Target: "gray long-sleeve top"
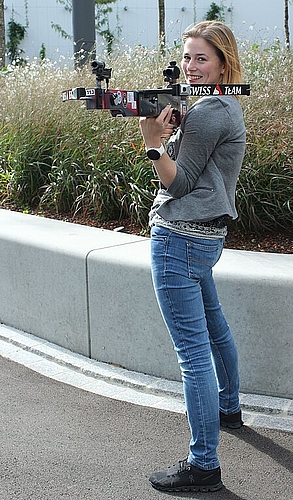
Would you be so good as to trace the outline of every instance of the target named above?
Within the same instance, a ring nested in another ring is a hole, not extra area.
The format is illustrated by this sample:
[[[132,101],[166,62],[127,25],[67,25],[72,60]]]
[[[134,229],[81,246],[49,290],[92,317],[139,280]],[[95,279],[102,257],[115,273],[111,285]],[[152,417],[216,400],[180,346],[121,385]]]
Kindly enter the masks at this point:
[[[156,211],[160,216],[169,221],[209,221],[221,216],[227,215],[234,219],[238,216],[235,205],[235,197],[236,185],[244,156],[246,133],[241,106],[236,98],[231,96],[214,96],[201,98],[189,108],[173,141],[172,140],[166,150],[176,162],[177,172],[175,179],[168,189],[160,189],[154,202],[152,211]]]

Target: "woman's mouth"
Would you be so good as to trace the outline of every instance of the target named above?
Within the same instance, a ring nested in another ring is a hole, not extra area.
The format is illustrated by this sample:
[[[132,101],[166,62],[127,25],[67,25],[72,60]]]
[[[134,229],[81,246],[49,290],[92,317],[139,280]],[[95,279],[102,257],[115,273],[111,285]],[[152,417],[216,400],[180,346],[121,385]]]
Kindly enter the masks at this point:
[[[187,75],[187,80],[188,78],[189,83],[195,83],[199,81],[202,77],[203,76],[195,75]]]

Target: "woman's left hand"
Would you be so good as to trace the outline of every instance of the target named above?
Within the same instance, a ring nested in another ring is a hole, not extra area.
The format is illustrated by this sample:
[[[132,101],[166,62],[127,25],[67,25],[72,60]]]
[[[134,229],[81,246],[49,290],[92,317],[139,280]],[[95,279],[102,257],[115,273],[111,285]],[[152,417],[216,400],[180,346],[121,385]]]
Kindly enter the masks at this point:
[[[140,118],[140,127],[145,143],[146,147],[159,147],[161,143],[161,138],[169,138],[172,133],[174,129],[172,123],[170,123],[172,114],[172,109],[171,105],[167,105],[161,112],[157,117],[144,117]]]

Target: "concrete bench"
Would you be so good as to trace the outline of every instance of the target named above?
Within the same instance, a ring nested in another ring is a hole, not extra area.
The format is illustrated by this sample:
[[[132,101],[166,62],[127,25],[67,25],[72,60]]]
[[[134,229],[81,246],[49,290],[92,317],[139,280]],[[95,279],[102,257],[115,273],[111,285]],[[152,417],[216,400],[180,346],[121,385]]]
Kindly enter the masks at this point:
[[[119,365],[128,369],[173,380],[180,380],[180,375],[172,345],[158,308],[152,286],[150,268],[150,240],[146,238],[73,224],[4,210],[0,210],[0,322],[35,335],[76,352],[98,360]],[[293,255],[271,254],[226,249],[215,269],[215,276],[221,301],[234,334],[239,351],[242,392],[292,398],[293,394],[293,328],[292,324],[293,268]]]

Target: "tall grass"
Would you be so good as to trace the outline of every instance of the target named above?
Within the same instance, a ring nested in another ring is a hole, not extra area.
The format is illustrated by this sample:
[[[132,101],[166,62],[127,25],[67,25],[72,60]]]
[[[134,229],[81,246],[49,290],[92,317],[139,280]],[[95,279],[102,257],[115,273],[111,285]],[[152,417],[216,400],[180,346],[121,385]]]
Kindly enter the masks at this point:
[[[106,111],[87,111],[82,102],[61,103],[61,91],[66,88],[95,85],[95,78],[89,67],[78,71],[45,61],[41,64],[35,61],[23,67],[12,67],[0,75],[0,204],[7,206],[48,209],[56,213],[79,212],[92,215],[98,220],[107,220],[130,217],[144,227],[147,223],[147,215],[158,185],[152,170],[151,163],[146,160],[137,118],[122,119],[114,118]],[[292,229],[293,191],[292,141],[293,127],[293,56],[277,45],[263,51],[260,47],[244,45],[240,47],[246,82],[251,82],[252,96],[242,99],[247,131],[247,150],[237,190],[237,199],[239,218],[236,226],[244,230],[263,232],[281,229]],[[163,84],[162,69],[173,59],[180,60],[181,55],[176,48],[165,55],[164,60],[158,51],[138,47],[123,53],[116,53],[105,63],[113,69],[110,87],[125,89],[155,88]]]
[[[292,230],[293,212],[293,77],[293,54],[283,49],[277,44],[262,52],[256,45],[242,51],[246,80],[252,83],[252,95],[243,104],[247,133],[247,148],[243,166],[238,185],[237,194],[239,217],[238,225],[244,229],[265,232],[282,229]]]

